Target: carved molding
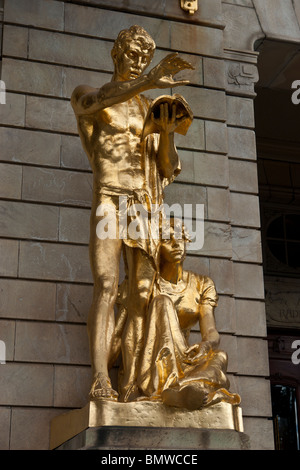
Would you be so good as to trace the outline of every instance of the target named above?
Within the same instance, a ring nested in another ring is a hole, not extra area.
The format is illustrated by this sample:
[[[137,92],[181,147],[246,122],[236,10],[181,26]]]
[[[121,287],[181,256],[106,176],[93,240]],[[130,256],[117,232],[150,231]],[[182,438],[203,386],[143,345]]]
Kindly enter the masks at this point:
[[[274,327],[295,328],[300,328],[300,292],[299,294],[300,279],[295,279],[281,278],[265,278],[265,290],[266,294],[265,296],[266,308],[267,324]]]
[[[256,95],[254,88],[259,79],[259,76],[257,66],[258,53],[256,52],[242,51],[230,49],[224,49],[224,53],[226,76],[226,92],[237,95],[250,97],[254,98]]]
[[[258,71],[256,65],[250,63],[246,63],[233,61],[226,61],[226,72],[227,80],[226,91],[229,92],[240,95],[244,95],[252,97],[255,97],[256,95],[254,88],[259,78]]]

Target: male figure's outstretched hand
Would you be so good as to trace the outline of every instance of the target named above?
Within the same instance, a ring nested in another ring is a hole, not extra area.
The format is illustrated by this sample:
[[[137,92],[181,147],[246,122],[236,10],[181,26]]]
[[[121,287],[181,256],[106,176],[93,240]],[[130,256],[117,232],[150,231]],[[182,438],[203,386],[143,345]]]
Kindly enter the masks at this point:
[[[177,53],[171,53],[159,62],[147,75],[148,79],[152,82],[155,88],[167,88],[180,86],[190,84],[189,80],[174,80],[173,76],[182,70],[189,69],[194,70],[194,67],[188,62],[179,57]]]

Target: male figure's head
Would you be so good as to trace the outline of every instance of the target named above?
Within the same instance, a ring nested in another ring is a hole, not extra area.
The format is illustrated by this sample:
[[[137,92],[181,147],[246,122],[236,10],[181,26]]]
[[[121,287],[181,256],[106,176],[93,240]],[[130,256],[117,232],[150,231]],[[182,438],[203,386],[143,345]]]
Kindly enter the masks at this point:
[[[156,47],[154,42],[150,35],[140,26],[135,25],[127,29],[120,32],[115,42],[111,53],[115,68],[114,79],[123,81],[127,80],[134,79],[141,75],[151,61]]]

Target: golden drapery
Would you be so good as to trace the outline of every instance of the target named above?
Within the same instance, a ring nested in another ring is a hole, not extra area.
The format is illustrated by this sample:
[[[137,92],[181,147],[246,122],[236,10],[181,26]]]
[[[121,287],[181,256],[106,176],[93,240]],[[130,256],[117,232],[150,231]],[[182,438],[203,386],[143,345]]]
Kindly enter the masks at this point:
[[[227,355],[224,351],[208,348],[203,348],[203,343],[200,342],[190,346],[187,338],[190,328],[198,322],[200,306],[205,304],[215,307],[218,299],[213,281],[208,277],[198,275],[188,271],[184,271],[183,279],[176,284],[167,281],[160,277],[157,281],[145,324],[143,351],[141,357],[137,384],[141,395],[138,400],[162,401],[169,405],[193,409],[218,402],[222,400],[237,405],[240,401],[240,396],[229,392],[230,383],[226,374],[227,370]],[[120,322],[125,321],[126,311],[126,295],[123,302],[119,299],[121,306],[119,317]],[[120,335],[120,331],[117,320],[116,330]],[[119,393],[122,397],[122,389]]]

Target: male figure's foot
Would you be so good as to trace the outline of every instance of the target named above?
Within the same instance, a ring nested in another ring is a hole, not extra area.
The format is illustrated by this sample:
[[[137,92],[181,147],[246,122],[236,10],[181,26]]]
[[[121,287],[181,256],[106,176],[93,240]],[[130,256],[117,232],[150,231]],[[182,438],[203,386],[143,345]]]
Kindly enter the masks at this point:
[[[89,396],[91,400],[107,400],[118,401],[118,394],[112,387],[111,382],[108,376],[103,373],[97,373],[94,377],[94,381],[91,388]]]

